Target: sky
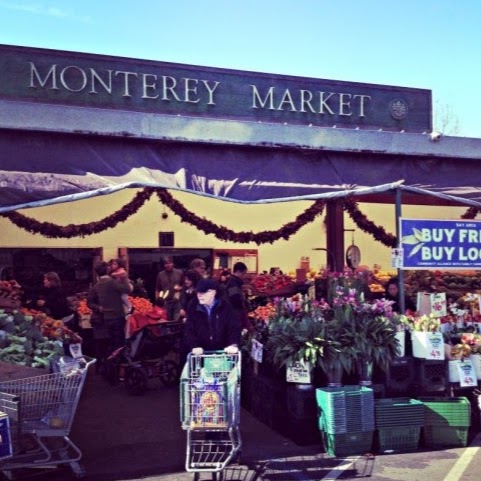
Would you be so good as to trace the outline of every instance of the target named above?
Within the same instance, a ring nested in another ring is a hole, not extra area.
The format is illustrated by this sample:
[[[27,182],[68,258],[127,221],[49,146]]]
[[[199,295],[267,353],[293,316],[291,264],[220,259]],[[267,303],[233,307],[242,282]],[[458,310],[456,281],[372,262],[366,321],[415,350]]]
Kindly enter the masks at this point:
[[[435,127],[446,121],[445,134],[481,138],[481,124],[478,120],[481,110],[481,0],[253,0],[88,0],[76,1],[0,0],[0,43],[5,44],[100,54],[285,75],[428,89],[432,91]]]

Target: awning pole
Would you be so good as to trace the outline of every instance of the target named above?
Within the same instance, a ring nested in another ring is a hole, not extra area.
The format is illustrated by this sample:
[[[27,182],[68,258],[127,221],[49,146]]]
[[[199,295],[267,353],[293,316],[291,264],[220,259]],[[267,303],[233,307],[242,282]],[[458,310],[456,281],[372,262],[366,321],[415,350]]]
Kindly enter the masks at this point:
[[[400,188],[396,188],[396,205],[395,212],[397,243],[397,247],[400,249],[401,245],[400,219],[402,215],[402,192]],[[398,275],[399,301],[400,313],[405,314],[405,300],[404,277],[404,272],[402,268],[398,268]]]

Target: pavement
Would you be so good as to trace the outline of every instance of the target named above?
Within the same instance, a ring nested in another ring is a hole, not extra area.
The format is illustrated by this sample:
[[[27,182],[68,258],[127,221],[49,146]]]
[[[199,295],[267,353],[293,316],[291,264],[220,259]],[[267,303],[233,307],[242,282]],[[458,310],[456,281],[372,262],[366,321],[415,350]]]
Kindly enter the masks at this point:
[[[83,391],[70,437],[79,447],[83,454],[82,463],[86,470],[85,481],[192,481],[195,475],[185,472],[186,434],[180,427],[178,387],[166,388],[156,379],[151,379],[147,392],[139,396],[129,395],[122,383],[114,387],[106,383],[91,366]],[[424,478],[433,481],[479,481],[481,435],[474,432],[471,436],[471,447],[432,451],[419,450],[413,453],[400,453],[377,457],[370,453],[360,456],[342,459],[333,458],[323,452],[321,441],[312,445],[300,446],[260,422],[243,408],[241,414],[242,455],[239,463],[228,465],[223,476],[225,481],[298,481],[368,478],[372,481],[417,481]],[[77,479],[70,469],[62,467],[54,470],[32,470],[17,472],[17,478],[26,481],[69,481]],[[209,473],[201,473],[200,480],[213,479]]]
[[[86,481],[149,480],[170,480],[193,479],[193,473],[185,473],[186,434],[180,427],[179,386],[165,388],[157,378],[149,380],[149,389],[142,395],[137,396],[128,394],[123,383],[113,387],[96,373],[93,365],[88,374],[79,404],[70,437],[83,453],[82,464],[86,471]],[[235,479],[243,473],[241,479],[253,479],[262,468],[262,460],[316,454],[321,451],[321,439],[317,445],[299,446],[261,423],[243,408],[241,415],[242,456],[239,464],[228,469],[237,471]],[[40,470],[20,471],[20,479],[40,481],[68,481],[76,479],[70,469],[63,468],[45,472]],[[200,478],[211,478],[206,473]]]

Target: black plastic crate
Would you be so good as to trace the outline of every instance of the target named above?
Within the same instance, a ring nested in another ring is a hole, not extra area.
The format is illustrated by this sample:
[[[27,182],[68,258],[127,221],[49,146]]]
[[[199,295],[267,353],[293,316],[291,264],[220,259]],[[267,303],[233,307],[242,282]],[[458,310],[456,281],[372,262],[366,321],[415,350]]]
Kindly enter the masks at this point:
[[[315,390],[312,385],[288,385],[286,392],[287,411],[290,417],[296,420],[316,420],[318,412]]]
[[[414,377],[413,388],[418,394],[437,393],[446,393],[448,385],[448,369],[446,361],[430,360],[413,358],[414,364]]]
[[[411,390],[414,383],[414,362],[412,357],[404,357],[402,358],[398,358],[393,361],[389,369],[385,374],[385,381],[386,391],[388,395],[409,393]]]
[[[254,416],[262,422],[272,428],[278,430],[282,430],[285,424],[287,407],[286,404],[286,386],[278,381],[259,375],[252,376],[251,393],[251,411]]]
[[[296,444],[300,446],[304,446],[318,444],[322,444],[322,436],[319,428],[317,419],[298,419],[288,416],[286,425],[284,429],[283,433]]]

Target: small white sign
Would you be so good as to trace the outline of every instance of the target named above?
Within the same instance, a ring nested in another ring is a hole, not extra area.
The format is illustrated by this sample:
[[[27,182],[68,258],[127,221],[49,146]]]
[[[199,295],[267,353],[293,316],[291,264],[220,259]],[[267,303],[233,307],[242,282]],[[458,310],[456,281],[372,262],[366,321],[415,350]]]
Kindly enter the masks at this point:
[[[304,384],[311,384],[311,367],[310,363],[303,360],[294,361],[287,364],[286,378],[287,382],[299,383]]]
[[[81,345],[80,343],[69,344],[69,350],[73,358],[78,359],[83,357]]]
[[[403,268],[403,248],[396,248],[391,250],[391,267],[396,268]]]
[[[260,363],[262,363],[263,355],[263,344],[258,341],[254,339],[252,341],[251,356],[254,360]]]
[[[477,387],[477,377],[472,363],[469,359],[464,361],[459,361],[457,368],[458,368],[460,383],[460,387],[470,387],[474,386]]]
[[[433,333],[428,333],[426,336],[426,359],[433,360],[444,360],[444,343],[443,336],[441,332],[435,332]]]

